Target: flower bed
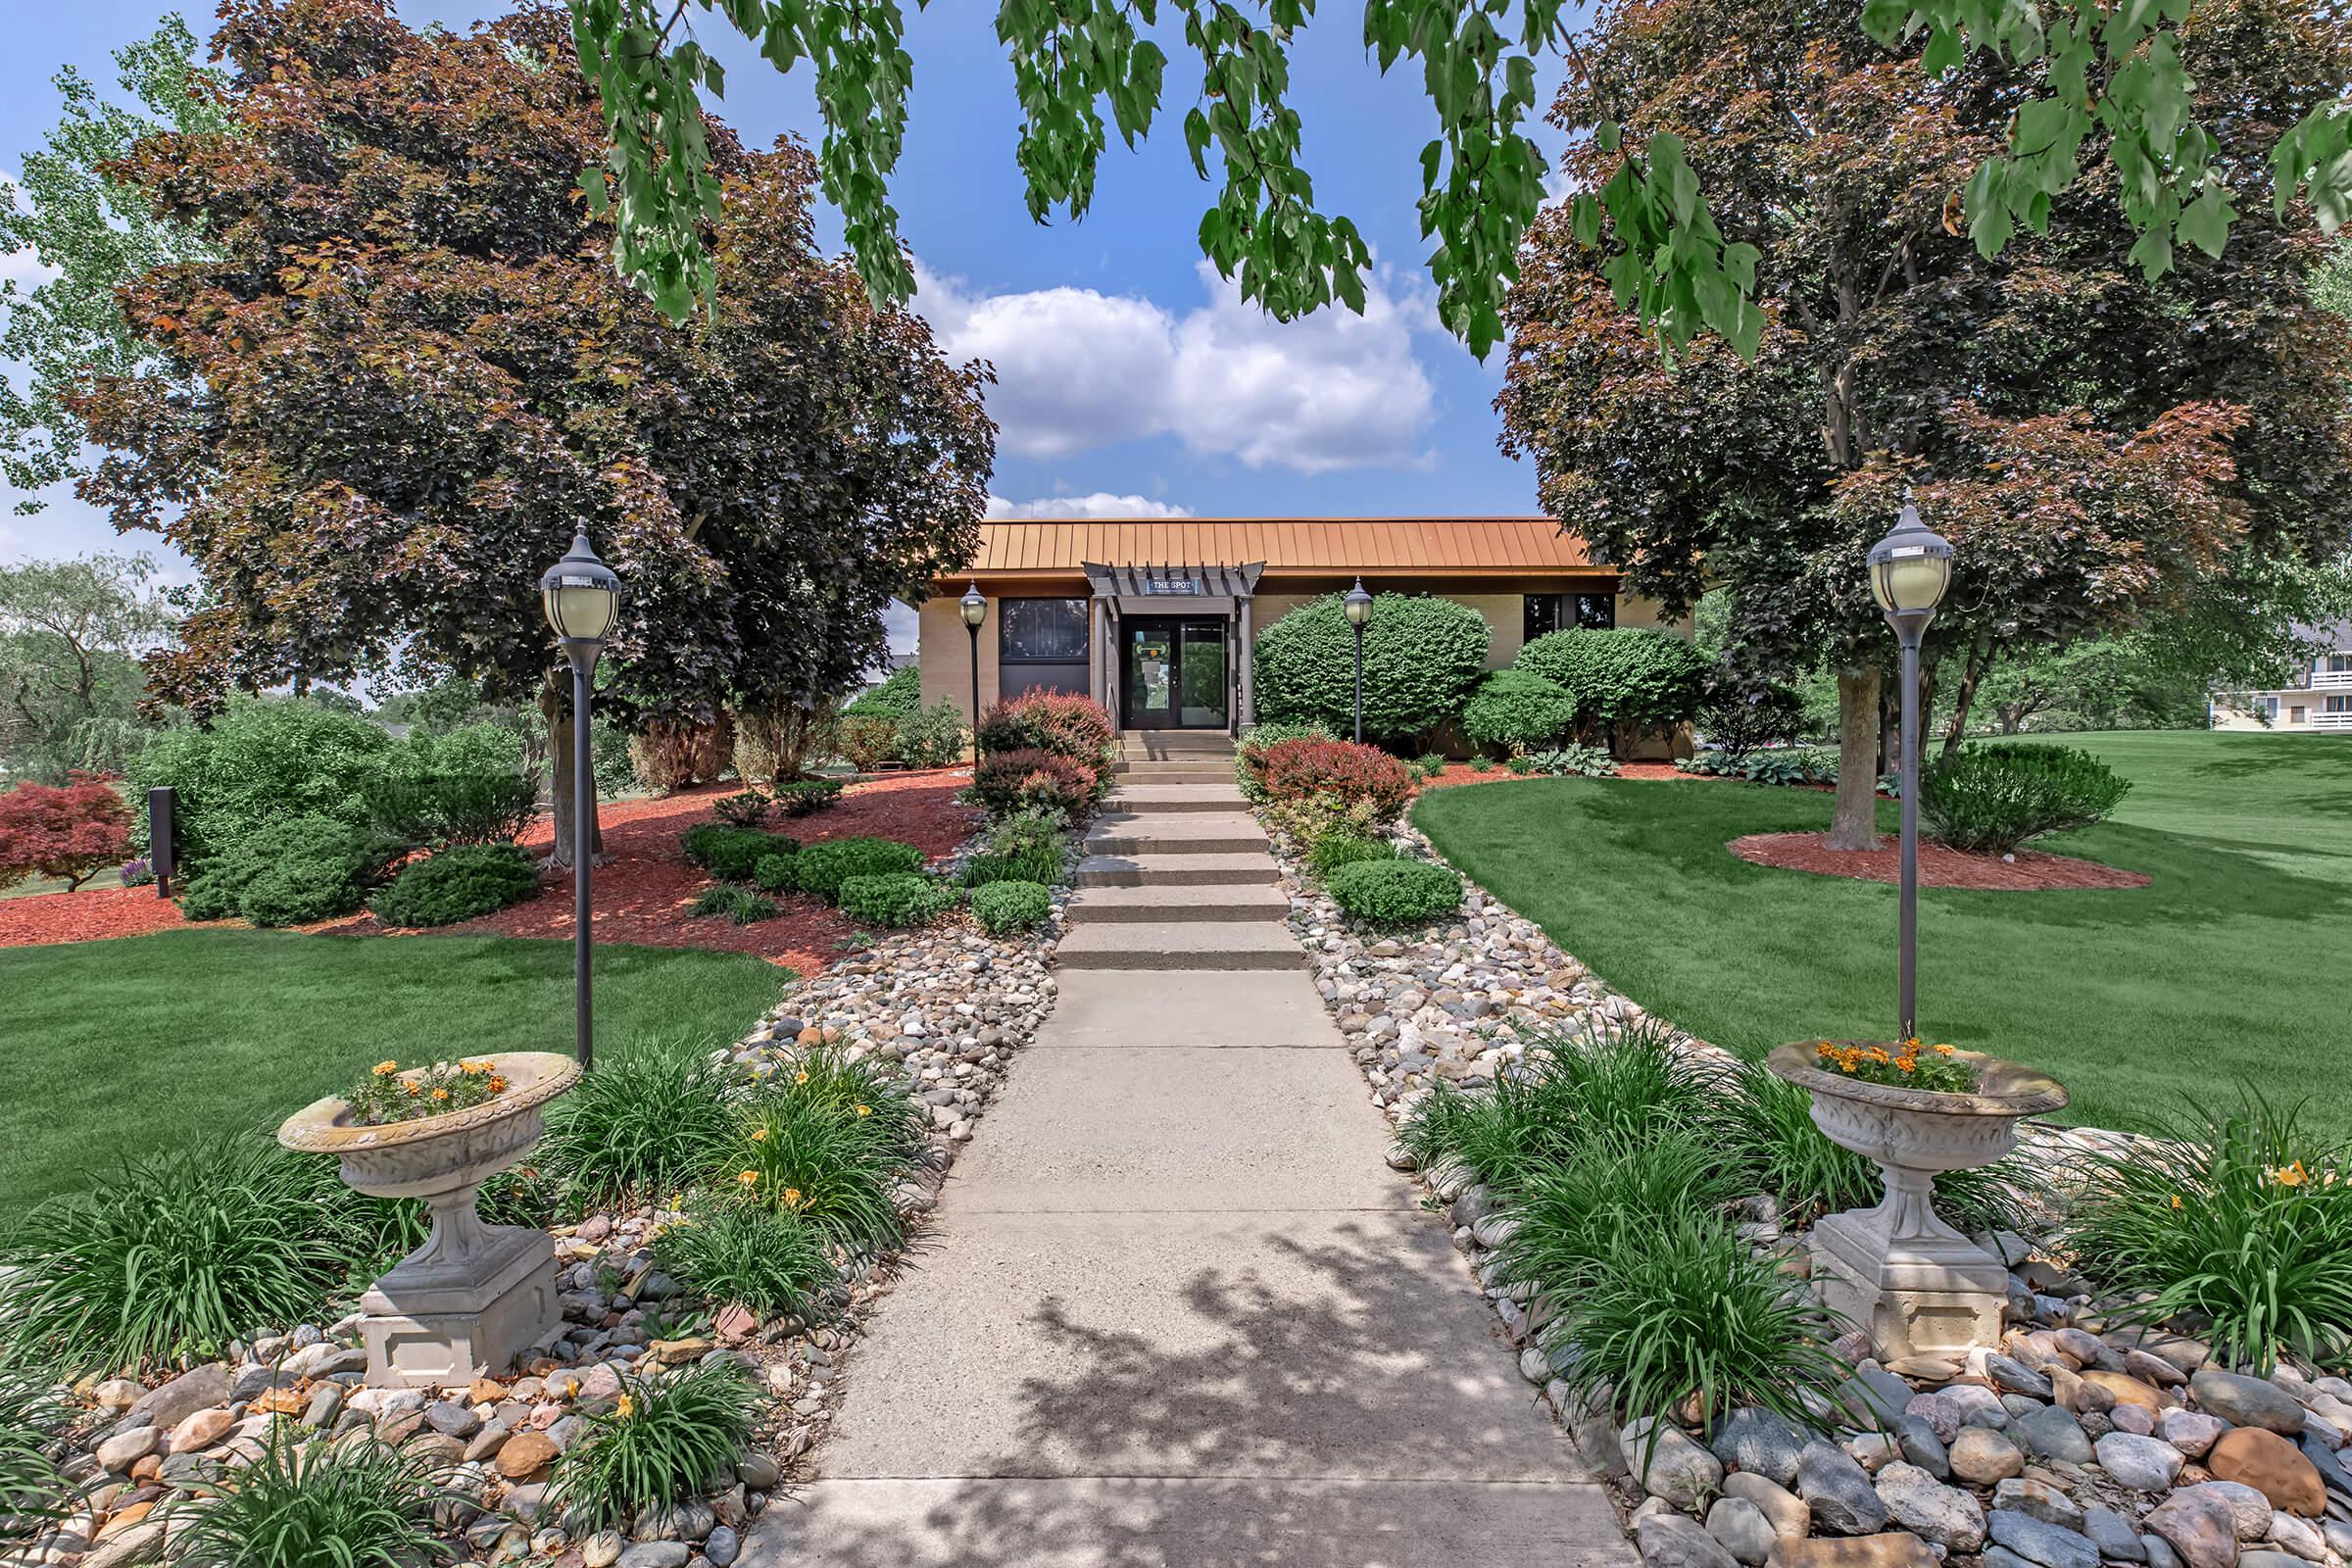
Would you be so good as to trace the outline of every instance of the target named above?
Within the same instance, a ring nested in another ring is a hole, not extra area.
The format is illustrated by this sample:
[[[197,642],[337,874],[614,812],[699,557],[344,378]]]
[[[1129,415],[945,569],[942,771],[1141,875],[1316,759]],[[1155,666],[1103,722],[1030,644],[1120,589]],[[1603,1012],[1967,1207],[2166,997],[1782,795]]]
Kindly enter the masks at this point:
[[[2208,1341],[2121,1318],[2082,1267],[2117,1292],[2199,1291],[2219,1321],[2289,1333],[2227,1268],[2198,1279],[2172,1252],[2251,1245],[2291,1270],[2306,1305],[2328,1303],[2352,1266],[2327,1240],[2352,1209],[2290,1209],[2352,1180],[2352,1169],[2291,1160],[2275,1116],[2201,1137],[2255,1152],[2208,1157],[2196,1129],[2165,1142],[2083,1129],[2028,1126],[2021,1157],[2045,1178],[2107,1171],[2088,1188],[2079,1266],[2035,1206],[2007,1215],[2036,1223],[1984,1231],[1983,1213],[2019,1196],[1965,1183],[1950,1196],[2010,1269],[2001,1345],[1951,1360],[1880,1361],[1838,1323],[1758,1325],[1745,1349],[1815,1340],[1831,1360],[1723,1358],[1710,1396],[1686,1399],[1665,1382],[1637,1409],[1620,1382],[1593,1384],[1619,1366],[1655,1370],[1629,1351],[1690,1300],[1687,1343],[1718,1342],[1740,1314],[1811,1301],[1805,1226],[1821,1212],[1876,1200],[1876,1173],[1813,1133],[1803,1100],[1703,1043],[1674,1035],[1675,1052],[1708,1088],[1676,1093],[1619,1065],[1561,1074],[1562,1042],[1585,1036],[1597,1058],[1659,1028],[1526,921],[1474,886],[1454,916],[1409,931],[1368,931],[1344,916],[1298,860],[1284,858],[1284,883],[1321,989],[1383,1108],[1403,1134],[1391,1163],[1415,1172],[1446,1210],[1528,1379],[1557,1414],[1587,1461],[1609,1477],[1646,1560],[1696,1565],[1802,1561],[1805,1540],[1851,1536],[1873,1564],[2147,1562],[2224,1568],[2263,1551],[2336,1568],[2352,1557],[2352,1382],[2285,1365],[2261,1377],[2221,1371]],[[1422,1112],[1490,1102],[1500,1080],[1511,1100],[1457,1133],[1446,1158]],[[1607,1217],[1615,1204],[1651,1212],[1657,1234],[1613,1263]],[[1632,1147],[1575,1132],[1609,1103],[1643,1104]],[[1677,1156],[1661,1096],[1703,1119],[1689,1160]],[[1533,1182],[1491,1164],[1537,1137]],[[2169,1183],[2173,1203],[2118,1188]],[[1430,853],[1409,827],[1396,836],[1407,854]]]

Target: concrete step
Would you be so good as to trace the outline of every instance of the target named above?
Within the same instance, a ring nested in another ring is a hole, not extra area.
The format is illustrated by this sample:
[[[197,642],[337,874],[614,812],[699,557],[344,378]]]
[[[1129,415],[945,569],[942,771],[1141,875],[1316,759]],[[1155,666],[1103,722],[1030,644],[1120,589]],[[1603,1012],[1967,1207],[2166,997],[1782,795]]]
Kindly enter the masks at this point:
[[[1135,814],[1221,812],[1227,814],[1246,811],[1249,805],[1230,778],[1222,783],[1195,782],[1165,782],[1153,779],[1119,783],[1108,796],[1104,804],[1110,810]]]
[[[1138,814],[1115,812],[1100,815],[1086,837],[1083,847],[1088,855],[1160,855],[1267,853],[1267,835],[1252,816],[1235,810]]]
[[[1308,957],[1285,923],[1268,920],[1240,922],[1104,922],[1074,926],[1059,940],[1056,962],[1060,968],[1139,970],[1202,969],[1253,970],[1304,967]]]
[[[1155,783],[1195,782],[1232,782],[1236,777],[1234,765],[1230,761],[1214,759],[1201,761],[1167,760],[1120,760],[1113,763],[1112,774],[1119,779]]]
[[[1096,854],[1081,859],[1074,875],[1078,888],[1213,886],[1270,885],[1277,881],[1277,869],[1270,856],[1261,850],[1243,853],[1156,855]]]
[[[1130,730],[1120,735],[1119,746],[1120,754],[1131,759],[1171,757],[1195,760],[1204,755],[1230,758],[1235,750],[1232,736],[1219,731],[1169,731],[1148,732]]]
[[[1290,900],[1272,883],[1245,884],[1101,886],[1082,887],[1067,903],[1067,919],[1073,924],[1111,924],[1286,920]]]

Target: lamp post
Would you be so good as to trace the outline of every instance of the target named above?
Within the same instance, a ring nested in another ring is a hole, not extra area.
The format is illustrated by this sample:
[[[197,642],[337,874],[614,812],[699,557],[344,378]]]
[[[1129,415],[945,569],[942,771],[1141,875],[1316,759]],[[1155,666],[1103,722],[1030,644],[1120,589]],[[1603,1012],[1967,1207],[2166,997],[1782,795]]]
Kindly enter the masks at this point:
[[[1871,548],[1867,556],[1872,593],[1898,638],[1900,649],[1900,846],[1898,996],[1899,1041],[1916,1037],[1917,843],[1918,832],[1919,656],[1923,635],[1950,582],[1954,547],[1924,525],[1915,507],[1905,504],[1894,528]]]
[[[1373,598],[1364,589],[1359,576],[1343,602],[1347,617],[1352,628],[1354,670],[1353,693],[1354,742],[1360,745],[1363,741],[1362,684],[1363,662],[1363,638],[1373,606]]]
[[[968,585],[966,592],[958,602],[959,611],[969,637],[971,676],[972,753],[975,774],[979,763],[978,722],[980,717],[979,634],[987,613],[987,603],[974,582]]]
[[[540,586],[545,613],[572,669],[573,751],[572,867],[575,886],[575,1052],[582,1070],[592,1067],[591,949],[592,945],[591,822],[595,804],[589,707],[593,672],[604,644],[617,621],[620,596],[618,577],[595,555],[583,531],[576,534],[569,553],[542,575]]]

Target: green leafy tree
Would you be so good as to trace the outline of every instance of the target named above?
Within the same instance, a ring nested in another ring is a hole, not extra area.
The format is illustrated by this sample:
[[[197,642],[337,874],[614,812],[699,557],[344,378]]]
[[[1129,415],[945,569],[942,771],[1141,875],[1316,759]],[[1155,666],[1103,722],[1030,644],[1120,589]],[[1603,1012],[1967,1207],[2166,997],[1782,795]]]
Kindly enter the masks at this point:
[[[172,624],[160,597],[150,586],[156,564],[146,555],[99,555],[86,558],[0,566],[0,760],[8,772],[58,783],[73,769],[117,773],[147,736],[136,710],[146,681],[139,660],[163,641]]]
[[[1964,237],[1952,193],[2005,145],[1996,127],[2047,92],[2047,67],[1971,56],[1933,74],[1861,36],[1859,0],[1664,0],[1604,10],[1553,115],[1573,127],[1614,103],[1630,128],[1691,127],[1689,153],[1725,231],[1756,243],[1774,287],[1754,359],[1700,342],[1670,368],[1617,305],[1613,283],[1560,211],[1534,229],[1512,304],[1511,359],[1500,400],[1505,448],[1537,460],[1542,500],[1642,592],[1680,612],[1713,585],[1731,590],[1731,641],[1785,672],[1827,666],[1838,677],[1841,761],[1833,841],[1857,848],[1872,841],[1884,669],[1894,644],[1868,594],[1861,560],[1908,494],[1960,550],[1959,580],[1932,633],[1931,663],[1951,652],[1954,682],[1982,679],[1999,658],[2184,615],[2274,575],[2271,562],[2331,559],[2352,527],[2352,339],[2309,295],[2320,237],[2276,220],[2254,197],[2268,175],[2243,160],[2223,169],[2248,197],[2227,256],[2191,255],[2151,282],[2136,228],[2096,178],[2055,192],[2048,233],[2014,237],[1993,257]],[[2198,45],[2197,111],[2259,138],[2294,125],[2352,66],[2352,41],[2299,0],[2204,0],[2189,25]],[[1583,141],[1566,156],[1571,182],[1589,187],[1613,179],[1622,153]]]
[[[24,154],[19,183],[0,182],[0,252],[32,252],[50,274],[29,286],[20,278],[0,282],[0,358],[25,367],[24,385],[0,378],[0,472],[21,493],[16,511],[35,513],[45,504],[32,492],[79,476],[84,429],[69,399],[95,376],[164,373],[164,363],[125,321],[114,294],[117,285],[151,269],[205,256],[209,248],[194,224],[156,216],[146,195],[104,172],[143,137],[161,132],[220,133],[228,126],[216,74],[194,66],[195,39],[179,16],[168,15],[153,34],[115,53],[121,86],[136,108],[107,100],[94,83],[69,66],[52,79],[64,103],[63,117],[41,149]]]
[[[569,684],[537,603],[537,576],[583,528],[623,579],[623,613],[601,669],[603,711],[682,722],[831,696],[884,655],[883,608],[911,597],[975,548],[994,438],[978,400],[986,369],[947,364],[918,317],[871,305],[852,269],[816,256],[809,214],[813,164],[795,143],[750,154],[713,122],[708,148],[728,199],[708,237],[727,291],[710,318],[679,329],[619,282],[600,256],[611,229],[578,201],[576,172],[602,142],[598,106],[581,78],[549,63],[563,45],[556,14],[532,10],[465,33],[410,30],[381,0],[234,0],[216,33],[229,130],[148,135],[106,172],[204,238],[205,254],[147,269],[118,290],[125,319],[159,364],[102,377],[70,404],[111,452],[83,487],[122,527],[160,532],[198,564],[207,594],[156,672],[164,694],[205,710],[228,692],[404,669],[468,681],[485,704],[537,704],[548,721],[560,827],[570,811]]]
[[[2282,216],[2303,196],[2330,233],[2352,210],[2352,102],[2316,94],[2289,122],[2251,122],[2211,99],[2212,35],[2195,24],[2190,0],[1874,0],[1831,7],[1839,45],[1876,43],[1909,57],[1920,85],[1936,94],[1984,64],[2032,74],[2035,85],[2011,104],[1974,103],[1963,127],[1973,150],[1944,192],[1981,253],[1990,258],[2020,229],[2042,233],[2065,194],[2083,184],[2132,232],[2129,259],[2152,279],[2172,267],[2178,243],[2219,257],[2239,212],[2264,203]],[[605,106],[611,151],[586,181],[590,201],[618,215],[617,266],[678,318],[716,286],[704,231],[723,203],[699,95],[723,93],[723,72],[693,35],[689,10],[717,11],[782,72],[808,60],[824,132],[819,166],[866,282],[878,300],[903,300],[913,284],[890,193],[915,73],[900,5],[570,0],[576,55]],[[1615,26],[1674,10],[1647,3],[1609,6],[1581,25],[1558,0],[1365,0],[1363,41],[1384,74],[1405,59],[1417,64],[1438,122],[1421,158],[1420,219],[1443,320],[1482,357],[1500,336],[1502,303],[1542,198],[1543,156],[1525,132],[1540,58],[1557,51],[1581,74]],[[1352,221],[1322,213],[1301,161],[1302,121],[1288,99],[1290,46],[1314,14],[1311,0],[1170,0],[1165,26],[1199,62],[1199,99],[1183,118],[1184,144],[1204,179],[1213,149],[1224,182],[1198,230],[1202,251],[1245,294],[1283,319],[1338,299],[1360,310],[1370,256]],[[1752,357],[1761,331],[1757,241],[1726,231],[1688,154],[1690,125],[1640,122],[1636,104],[1602,94],[1570,126],[1616,167],[1572,190],[1561,219],[1611,283],[1617,302],[1678,350],[1703,327]],[[1023,121],[1015,154],[1032,219],[1086,213],[1111,129],[1130,147],[1153,126],[1169,63],[1158,0],[1000,0],[996,32],[1008,51]],[[1729,43],[1740,29],[1720,26],[1704,42]],[[2245,178],[2269,164],[2260,191]],[[2106,157],[2085,176],[2085,152]]]

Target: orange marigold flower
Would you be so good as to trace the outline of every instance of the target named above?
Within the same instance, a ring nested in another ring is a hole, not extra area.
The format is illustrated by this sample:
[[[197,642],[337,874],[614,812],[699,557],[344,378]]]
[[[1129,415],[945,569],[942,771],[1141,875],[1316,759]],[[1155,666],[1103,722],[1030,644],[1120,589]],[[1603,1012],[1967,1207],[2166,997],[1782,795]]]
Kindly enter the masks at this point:
[[[435,1088],[431,1093],[431,1098],[436,1102],[447,1102],[450,1098],[450,1092],[445,1088]]]
[[[493,1074],[487,1081],[487,1087],[490,1093],[494,1095],[504,1093],[508,1087],[508,1083],[505,1077]]]
[[[379,1077],[390,1076],[398,1070],[398,1064],[396,1060],[388,1059],[375,1065],[371,1070],[373,1075]]]

